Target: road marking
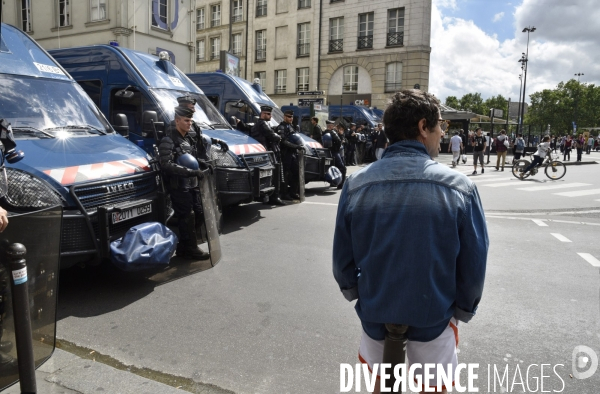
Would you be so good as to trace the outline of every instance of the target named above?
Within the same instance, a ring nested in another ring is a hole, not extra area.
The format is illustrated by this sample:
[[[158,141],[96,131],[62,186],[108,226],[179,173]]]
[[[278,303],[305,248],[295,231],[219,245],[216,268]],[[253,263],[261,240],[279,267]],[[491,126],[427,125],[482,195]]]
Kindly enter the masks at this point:
[[[533,222],[539,226],[543,227],[547,227],[548,226],[544,221],[537,219],[531,219]]]
[[[588,195],[600,194],[600,189],[587,189],[589,190],[584,190],[567,192],[557,193],[553,193],[553,194],[561,196],[570,197],[589,196]]]
[[[478,176],[472,175],[474,176],[469,176],[470,179],[475,180],[480,180],[484,178],[494,178],[492,179],[487,179],[490,180],[494,180],[498,179],[498,176],[496,175],[476,175]]]
[[[301,204],[305,204],[322,205],[333,206],[337,206],[339,205],[335,203],[331,203],[315,202],[311,202],[305,201]]]
[[[593,266],[596,267],[600,267],[600,261],[590,254],[588,253],[578,253],[578,255],[584,259]]]
[[[564,242],[568,242],[568,243],[572,242],[572,241],[560,234],[556,233],[552,233],[550,234],[559,240],[559,241]]]
[[[539,191],[555,189],[571,188],[575,187],[590,186],[590,184],[582,183],[571,183],[569,184],[555,184],[542,186],[538,186],[523,188],[519,188],[516,190],[531,191]]]
[[[494,187],[500,187],[511,186],[515,186],[519,185],[519,184],[516,179],[513,181],[507,182],[495,184],[487,184],[483,186]]]
[[[596,226],[600,226],[600,223],[583,222],[569,221],[550,219],[543,219],[543,221],[550,222],[559,223],[572,224],[585,225]],[[512,220],[524,220],[528,221],[533,219],[522,217],[514,217],[501,215],[497,215],[491,214],[493,215],[486,215],[486,219],[489,218],[507,219]]]

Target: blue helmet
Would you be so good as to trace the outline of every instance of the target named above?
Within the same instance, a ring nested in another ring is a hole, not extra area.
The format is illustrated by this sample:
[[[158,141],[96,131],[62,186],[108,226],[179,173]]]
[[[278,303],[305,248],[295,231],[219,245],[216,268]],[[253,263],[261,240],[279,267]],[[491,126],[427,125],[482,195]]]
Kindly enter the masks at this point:
[[[340,170],[337,167],[331,166],[327,172],[324,177],[326,182],[330,183],[331,186],[337,186],[341,183],[342,179],[342,174]]]
[[[197,170],[199,169],[199,165],[198,161],[195,157],[188,153],[187,153],[180,155],[177,160],[177,164],[192,170]]]
[[[324,133],[322,137],[322,144],[324,148],[331,148],[332,146],[332,138],[330,134],[328,133]]]
[[[297,145],[304,146],[305,143],[301,136],[297,133],[294,133],[290,135],[289,134],[288,141]]]

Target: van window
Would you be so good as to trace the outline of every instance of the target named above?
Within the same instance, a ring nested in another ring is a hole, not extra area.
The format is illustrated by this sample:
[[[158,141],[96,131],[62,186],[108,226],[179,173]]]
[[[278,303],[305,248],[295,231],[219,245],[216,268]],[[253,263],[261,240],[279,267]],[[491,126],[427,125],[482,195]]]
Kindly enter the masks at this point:
[[[213,105],[218,109],[219,107],[219,96],[217,95],[206,95],[206,96]]]
[[[142,129],[141,121],[143,112],[148,110],[157,112],[160,117],[160,112],[154,103],[144,96],[143,92],[135,91],[134,96],[130,98],[115,97],[115,93],[122,89],[113,89],[111,92],[111,100],[110,107],[111,121],[114,121],[114,115],[120,113],[125,114],[127,118],[130,132],[141,135]]]
[[[235,101],[230,101],[226,103],[225,108],[225,114],[228,121],[232,115],[246,123],[249,122],[254,122],[254,116],[257,115],[254,110],[250,106],[250,105],[244,102],[240,103],[243,105],[240,108],[237,100]]]
[[[90,80],[88,81],[77,81],[84,90],[96,105],[96,106],[100,107],[101,100],[102,84],[101,80]]]

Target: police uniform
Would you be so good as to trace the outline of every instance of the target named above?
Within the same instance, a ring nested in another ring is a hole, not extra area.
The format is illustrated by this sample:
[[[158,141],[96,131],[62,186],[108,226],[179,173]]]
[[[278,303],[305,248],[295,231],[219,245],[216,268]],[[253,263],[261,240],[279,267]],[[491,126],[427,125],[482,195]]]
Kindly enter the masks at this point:
[[[330,149],[334,160],[334,166],[338,168],[342,174],[342,182],[338,185],[338,189],[342,188],[346,178],[346,167],[342,158],[341,153],[342,149],[341,148],[343,143],[339,135],[335,129],[330,130],[324,130],[323,135],[327,134],[331,135],[332,145]],[[335,122],[327,119],[326,124],[334,124]]]
[[[198,157],[198,141],[195,135],[189,131],[182,135],[172,122],[159,144],[159,158],[164,182],[170,195],[173,209],[178,222],[179,234],[179,240],[176,253],[179,257],[195,259],[209,259],[209,254],[201,250],[197,244],[196,223],[200,223],[202,219],[202,208],[197,178],[201,178],[203,174],[201,170],[193,170],[178,164],[178,159],[185,154],[190,154],[194,157]],[[194,110],[179,105],[175,110],[177,116],[188,118],[193,116]]]
[[[350,127],[352,127],[345,132],[345,137],[347,141],[345,153],[345,163],[348,163],[348,165],[356,165],[355,155],[356,147],[356,143],[358,142],[358,138],[356,134],[356,124],[351,122]],[[354,130],[351,128],[354,127]]]
[[[285,120],[279,124],[276,130],[277,134],[281,137],[281,155],[284,172],[284,177],[285,183],[282,187],[283,199],[291,200],[294,199],[299,199],[299,168],[297,152],[299,149],[303,149],[303,146],[290,141],[290,137],[294,134],[300,132],[298,127],[293,125],[292,123],[287,123]],[[293,111],[289,110],[284,112],[284,115],[290,116],[294,115]]]
[[[320,143],[321,145],[322,143],[322,137],[323,131],[320,125],[318,124],[317,124],[313,126],[313,130],[311,136],[311,138]]]

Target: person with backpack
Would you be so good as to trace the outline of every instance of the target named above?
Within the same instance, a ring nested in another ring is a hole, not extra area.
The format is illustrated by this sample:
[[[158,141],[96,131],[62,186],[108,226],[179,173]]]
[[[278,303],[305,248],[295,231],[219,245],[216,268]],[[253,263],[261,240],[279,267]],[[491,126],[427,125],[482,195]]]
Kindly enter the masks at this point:
[[[520,159],[524,152],[525,146],[525,142],[522,134],[518,134],[518,135],[515,141],[514,148],[515,146],[513,163]]]
[[[495,141],[497,156],[497,160],[495,168],[498,171],[500,167],[500,160],[501,162],[501,171],[504,171],[504,168],[509,144],[510,146],[509,140],[504,129],[502,129],[501,134],[497,137]]]
[[[485,138],[482,134],[482,130],[480,126],[476,129],[476,133],[471,139],[471,144],[473,147],[474,153],[473,151],[474,170],[473,175],[477,175],[477,164],[478,158],[481,165],[481,173],[484,174],[484,151],[486,147],[486,142]]]
[[[570,154],[572,147],[572,139],[571,135],[568,135],[565,142],[564,147],[563,157],[563,161],[570,161]]]

